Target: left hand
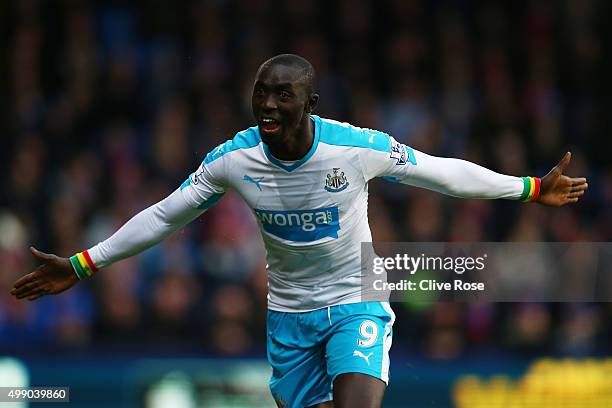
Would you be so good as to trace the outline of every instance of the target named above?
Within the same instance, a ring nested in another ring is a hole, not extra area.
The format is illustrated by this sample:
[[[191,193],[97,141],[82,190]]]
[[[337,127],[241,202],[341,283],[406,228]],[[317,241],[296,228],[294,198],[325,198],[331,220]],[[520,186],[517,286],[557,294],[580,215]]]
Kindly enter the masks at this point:
[[[588,186],[586,178],[573,178],[563,175],[563,172],[569,163],[571,158],[571,153],[568,151],[558,164],[545,176],[541,180],[540,194],[537,201],[543,205],[559,207],[569,203],[576,203],[584,193]]]

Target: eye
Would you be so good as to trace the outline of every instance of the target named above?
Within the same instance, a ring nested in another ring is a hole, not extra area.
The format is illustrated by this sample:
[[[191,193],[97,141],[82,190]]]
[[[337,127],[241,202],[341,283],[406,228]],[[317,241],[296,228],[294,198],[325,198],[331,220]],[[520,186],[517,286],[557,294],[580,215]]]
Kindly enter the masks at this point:
[[[263,89],[259,88],[255,88],[253,92],[253,95],[257,97],[260,97],[264,95],[264,93]]]
[[[281,99],[286,100],[291,98],[292,96],[293,95],[289,92],[284,90],[280,92],[280,95]]]

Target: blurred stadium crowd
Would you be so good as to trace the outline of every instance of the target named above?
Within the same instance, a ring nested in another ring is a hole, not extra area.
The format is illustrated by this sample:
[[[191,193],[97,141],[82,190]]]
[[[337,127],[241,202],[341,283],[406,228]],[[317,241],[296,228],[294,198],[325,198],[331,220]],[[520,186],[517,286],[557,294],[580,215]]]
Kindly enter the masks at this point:
[[[493,2],[402,0],[283,1],[257,0],[92,2],[19,0],[0,4],[0,99],[1,135],[0,164],[4,180],[0,186],[0,352],[30,352],[108,350],[210,353],[228,355],[261,354],[265,348],[266,273],[263,247],[254,217],[236,195],[229,194],[212,210],[155,248],[100,272],[95,278],[62,295],[33,302],[16,301],[7,294],[14,280],[35,267],[27,247],[32,244],[44,251],[68,256],[106,238],[133,214],[166,196],[194,170],[207,152],[253,122],[250,112],[250,87],[258,64],[276,53],[293,52],[308,58],[318,71],[321,99],[318,115],[386,131],[408,145],[432,154],[465,158],[506,174],[543,176],[569,149],[574,153],[569,174],[589,177],[589,192],[577,206],[553,210],[534,205],[453,199],[419,189],[377,181],[371,183],[370,222],[376,241],[611,241],[612,229],[612,175],[609,108],[611,39],[608,2],[592,0]],[[608,304],[440,304],[399,305],[394,350],[445,359],[477,352],[511,352],[586,354],[610,351],[612,307]]]

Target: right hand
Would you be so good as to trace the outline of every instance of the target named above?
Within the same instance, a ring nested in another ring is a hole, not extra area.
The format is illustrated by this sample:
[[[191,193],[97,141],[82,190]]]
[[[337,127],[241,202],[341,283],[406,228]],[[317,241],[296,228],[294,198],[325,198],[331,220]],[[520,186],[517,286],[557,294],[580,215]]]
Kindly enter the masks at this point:
[[[30,246],[31,254],[42,264],[36,270],[24,276],[16,281],[10,293],[18,299],[26,298],[29,300],[34,300],[42,296],[50,294],[58,294],[70,288],[80,281],[74,271],[69,259],[56,256],[52,254],[46,254]]]

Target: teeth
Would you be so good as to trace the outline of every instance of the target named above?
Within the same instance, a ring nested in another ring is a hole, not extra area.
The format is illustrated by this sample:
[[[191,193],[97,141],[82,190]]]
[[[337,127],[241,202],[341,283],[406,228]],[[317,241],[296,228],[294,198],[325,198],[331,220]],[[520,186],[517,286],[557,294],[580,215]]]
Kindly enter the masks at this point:
[[[267,123],[272,123],[275,121],[272,119],[268,118],[264,118],[263,117],[262,122]]]

